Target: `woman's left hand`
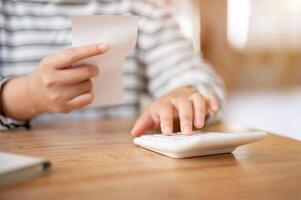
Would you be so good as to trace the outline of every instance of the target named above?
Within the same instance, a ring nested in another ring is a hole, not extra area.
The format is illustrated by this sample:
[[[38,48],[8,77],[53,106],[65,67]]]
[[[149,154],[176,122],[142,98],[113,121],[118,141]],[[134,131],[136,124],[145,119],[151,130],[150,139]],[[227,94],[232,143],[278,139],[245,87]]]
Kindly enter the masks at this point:
[[[212,95],[207,95],[206,97],[199,93],[194,89],[190,87],[183,87],[173,91],[169,94],[160,98],[152,103],[144,112],[141,116],[136,122],[131,132],[132,136],[138,136],[143,135],[145,131],[150,130],[155,130],[160,128],[164,135],[171,135],[174,131],[173,122],[178,119],[180,123],[180,129],[181,133],[188,135],[192,133],[193,128],[200,128],[204,127],[205,122],[205,118],[208,112],[217,112],[219,109],[219,105],[216,97]]]

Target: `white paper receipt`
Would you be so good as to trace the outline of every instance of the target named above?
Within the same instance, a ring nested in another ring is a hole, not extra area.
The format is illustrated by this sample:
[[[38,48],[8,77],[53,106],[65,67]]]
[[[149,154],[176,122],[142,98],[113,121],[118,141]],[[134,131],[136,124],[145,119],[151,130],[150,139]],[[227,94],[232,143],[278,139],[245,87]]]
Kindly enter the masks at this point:
[[[73,47],[91,44],[104,43],[109,44],[109,51],[102,55],[89,58],[84,60],[76,64],[87,63],[97,65],[100,69],[100,75],[92,80],[93,84],[93,90],[95,98],[90,107],[97,107],[113,105],[123,103],[123,83],[122,83],[123,67],[122,69],[123,61],[129,52],[134,49],[137,40],[138,22],[138,18],[135,16],[109,16],[94,15],[90,16],[72,16],[72,45]]]

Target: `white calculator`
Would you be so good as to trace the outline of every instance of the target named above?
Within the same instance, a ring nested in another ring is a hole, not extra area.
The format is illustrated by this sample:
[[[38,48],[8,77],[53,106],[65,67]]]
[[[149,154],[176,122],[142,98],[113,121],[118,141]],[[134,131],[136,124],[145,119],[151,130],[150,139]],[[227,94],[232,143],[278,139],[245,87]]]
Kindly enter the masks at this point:
[[[174,134],[170,136],[165,136],[161,134],[145,135],[138,137],[134,139],[134,143],[137,145],[147,149],[164,155],[173,158],[181,158],[201,156],[217,154],[229,153],[233,151],[239,146],[254,142],[262,139],[268,134],[263,131],[254,131],[252,132],[226,133],[218,132],[195,132],[191,135],[185,135],[178,133]]]

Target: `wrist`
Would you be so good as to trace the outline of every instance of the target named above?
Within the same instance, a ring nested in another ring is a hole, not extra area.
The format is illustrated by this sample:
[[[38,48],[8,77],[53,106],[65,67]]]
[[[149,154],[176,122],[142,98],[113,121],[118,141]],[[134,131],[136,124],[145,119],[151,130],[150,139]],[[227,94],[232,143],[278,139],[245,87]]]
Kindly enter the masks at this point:
[[[2,113],[4,116],[9,117],[16,120],[22,121],[27,120],[35,116],[41,112],[41,110],[36,107],[32,100],[32,94],[28,93],[28,84],[30,79],[27,75],[22,77],[15,77],[8,80],[3,86],[1,91],[1,95]]]
[[[43,103],[38,100],[40,98],[38,97],[39,93],[37,89],[36,90],[37,85],[34,80],[34,79],[33,75],[29,75],[23,78],[25,78],[25,96],[29,97],[28,98],[28,100],[30,115],[33,116],[34,116],[47,112],[47,108],[46,107]]]

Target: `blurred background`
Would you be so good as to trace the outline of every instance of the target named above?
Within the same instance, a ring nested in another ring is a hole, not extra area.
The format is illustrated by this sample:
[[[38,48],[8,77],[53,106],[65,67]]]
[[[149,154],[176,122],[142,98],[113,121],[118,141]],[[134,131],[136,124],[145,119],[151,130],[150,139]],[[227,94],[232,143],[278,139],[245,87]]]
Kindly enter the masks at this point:
[[[250,127],[268,130],[272,132],[301,140],[301,0],[168,0],[174,11],[174,15],[180,24],[184,34],[193,42],[194,47],[218,72],[224,80],[227,88],[228,101],[223,114],[224,120],[234,123],[245,125]]]

